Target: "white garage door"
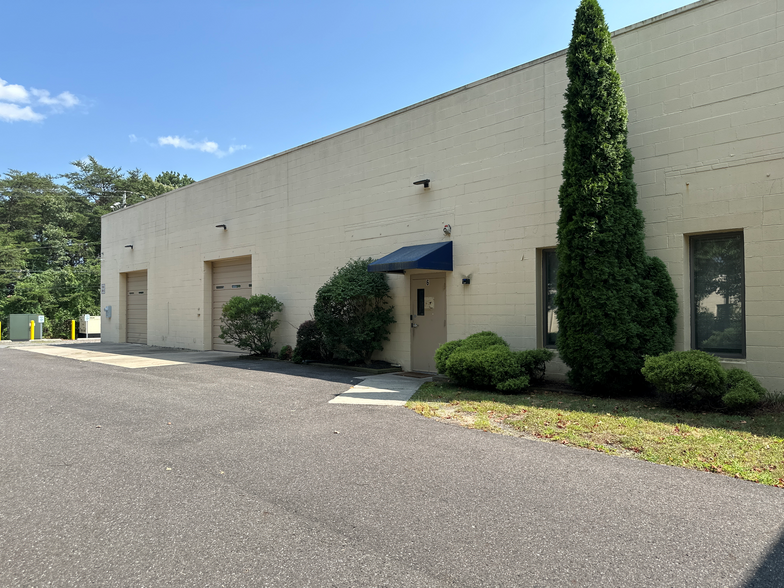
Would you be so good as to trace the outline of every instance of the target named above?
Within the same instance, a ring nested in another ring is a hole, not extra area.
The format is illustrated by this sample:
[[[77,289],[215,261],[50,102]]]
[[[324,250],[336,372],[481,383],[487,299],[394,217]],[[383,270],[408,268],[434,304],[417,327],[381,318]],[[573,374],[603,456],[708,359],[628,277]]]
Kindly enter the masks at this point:
[[[147,271],[127,273],[126,285],[127,289],[126,314],[126,341],[129,343],[136,343],[147,344]]]
[[[240,296],[251,298],[251,256],[246,257],[236,258],[212,262],[212,346],[214,350],[235,351],[239,350],[233,345],[228,344],[219,338],[221,322],[222,307],[231,297]]]

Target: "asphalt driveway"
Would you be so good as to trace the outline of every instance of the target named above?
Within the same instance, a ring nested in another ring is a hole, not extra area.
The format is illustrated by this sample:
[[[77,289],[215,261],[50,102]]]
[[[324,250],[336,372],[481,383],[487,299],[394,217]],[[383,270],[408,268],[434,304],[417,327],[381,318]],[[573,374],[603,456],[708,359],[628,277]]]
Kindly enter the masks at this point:
[[[0,349],[0,586],[635,586],[781,586],[784,575],[784,494],[781,490],[715,475],[656,465],[553,444],[496,436],[430,421],[400,407],[328,403],[351,386],[355,373],[282,363],[235,360],[130,369],[9,349]]]

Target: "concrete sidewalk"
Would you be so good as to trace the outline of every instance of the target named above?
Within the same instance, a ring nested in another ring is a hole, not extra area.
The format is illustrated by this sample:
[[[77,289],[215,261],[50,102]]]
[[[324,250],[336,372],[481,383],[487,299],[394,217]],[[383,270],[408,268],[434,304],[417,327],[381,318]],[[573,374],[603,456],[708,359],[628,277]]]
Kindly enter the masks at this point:
[[[331,400],[330,403],[339,404],[352,404],[398,406],[403,406],[424,382],[432,381],[432,377],[411,376],[409,372],[395,373],[361,377],[362,383],[355,386]]]
[[[15,342],[7,347],[19,350],[87,362],[98,363],[131,369],[211,362],[236,359],[243,354],[218,351],[198,351],[158,347],[128,343],[116,344],[93,342],[87,343],[63,342],[44,344],[32,342]]]

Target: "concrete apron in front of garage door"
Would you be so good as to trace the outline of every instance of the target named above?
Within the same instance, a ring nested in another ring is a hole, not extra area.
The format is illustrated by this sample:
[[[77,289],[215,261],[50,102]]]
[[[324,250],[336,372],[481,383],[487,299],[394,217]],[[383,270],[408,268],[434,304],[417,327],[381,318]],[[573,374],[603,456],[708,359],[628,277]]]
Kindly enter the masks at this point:
[[[372,405],[403,406],[424,382],[432,381],[431,377],[423,378],[409,377],[395,373],[360,377],[363,381],[328,402],[336,404],[355,404]]]
[[[241,354],[218,351],[192,351],[176,349],[150,347],[145,345],[125,344],[100,344],[93,343],[80,346],[72,345],[32,345],[28,346],[20,345],[12,348],[41,354],[132,369],[199,363],[236,359]]]

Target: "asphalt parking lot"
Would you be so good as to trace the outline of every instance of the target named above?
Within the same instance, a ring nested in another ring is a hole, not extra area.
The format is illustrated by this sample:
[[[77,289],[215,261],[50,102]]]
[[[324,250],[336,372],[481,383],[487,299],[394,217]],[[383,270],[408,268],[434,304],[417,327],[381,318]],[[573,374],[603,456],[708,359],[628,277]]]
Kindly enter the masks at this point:
[[[329,403],[356,382],[354,372],[282,363],[231,359],[205,363],[178,363],[132,369],[120,366],[0,348],[0,586],[554,586],[659,587],[663,586],[780,587],[784,576],[784,494],[781,490],[710,474],[651,464],[553,444],[492,435],[429,421],[402,407]]]

